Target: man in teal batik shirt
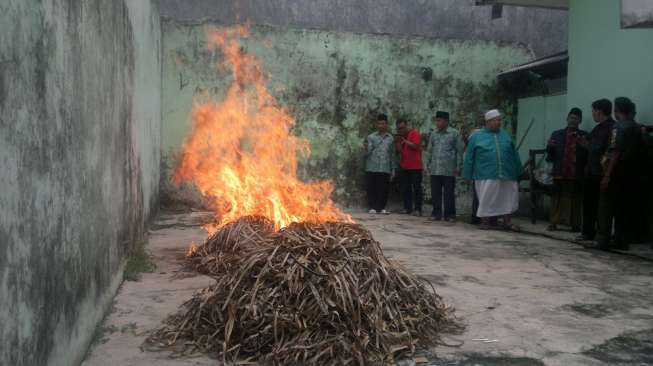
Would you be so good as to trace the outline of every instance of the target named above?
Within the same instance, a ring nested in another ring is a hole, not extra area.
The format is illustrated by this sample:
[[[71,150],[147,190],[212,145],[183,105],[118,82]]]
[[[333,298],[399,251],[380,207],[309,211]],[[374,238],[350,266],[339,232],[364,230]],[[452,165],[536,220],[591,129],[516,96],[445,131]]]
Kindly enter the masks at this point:
[[[464,144],[458,130],[449,127],[449,112],[438,111],[434,119],[436,128],[430,135],[426,155],[425,165],[431,179],[431,192],[433,204],[433,210],[431,216],[432,220],[438,221],[443,219],[450,222],[455,221],[456,215],[455,192],[455,178],[459,173],[461,167],[464,150]]]
[[[375,214],[377,213],[386,214],[390,213],[385,209],[387,203],[389,192],[390,180],[394,170],[395,158],[394,138],[389,131],[387,115],[382,114],[378,116],[376,124],[377,131],[369,135],[366,139],[364,147],[366,152],[366,169],[367,191],[369,214]]]
[[[474,186],[479,199],[479,206],[476,215],[481,218],[482,223],[481,228],[487,229],[495,218],[502,217],[505,228],[514,230],[518,228],[511,223],[511,215],[517,211],[519,203],[519,189],[518,182],[523,172],[523,167],[511,136],[501,128],[502,116],[498,110],[489,110],[485,116],[486,124],[484,129],[480,130],[470,138],[464,159],[463,174],[464,178],[474,181]]]

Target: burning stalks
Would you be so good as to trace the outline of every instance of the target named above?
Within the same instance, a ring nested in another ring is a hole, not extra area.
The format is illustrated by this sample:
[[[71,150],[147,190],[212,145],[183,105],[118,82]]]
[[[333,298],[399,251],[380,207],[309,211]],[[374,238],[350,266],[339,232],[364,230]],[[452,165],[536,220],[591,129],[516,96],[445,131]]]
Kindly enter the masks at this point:
[[[216,284],[201,291],[183,305],[180,312],[168,318],[164,326],[149,337],[149,344],[161,347],[176,347],[179,352],[207,352],[220,354],[225,362],[256,361],[263,364],[286,365],[296,363],[311,365],[375,365],[390,360],[400,352],[414,352],[416,346],[425,347],[443,344],[440,334],[459,332],[462,328],[453,315],[453,309],[446,306],[429,283],[410,274],[400,266],[389,261],[369,231],[356,224],[328,222],[323,224],[295,223],[277,232],[272,222],[264,218],[249,216],[226,225],[212,235],[188,257],[188,263],[198,271],[216,278]]]
[[[298,154],[309,154],[308,142],[290,133],[296,122],[287,109],[280,106],[266,88],[267,77],[256,57],[243,52],[239,39],[248,36],[245,28],[208,32],[209,49],[222,52],[225,63],[231,66],[234,80],[223,101],[196,104],[193,110],[193,131],[186,140],[175,175],[175,183],[193,183],[216,211],[216,225],[206,227],[211,234],[202,246],[190,248],[187,264],[193,269],[215,278],[215,284],[199,292],[147,340],[150,346],[172,348],[182,352],[204,352],[220,354],[225,362],[256,361],[265,364],[285,365],[297,363],[312,365],[380,364],[403,352],[413,352],[415,347],[442,344],[441,334],[461,330],[451,308],[445,306],[428,282],[412,276],[400,266],[389,262],[369,232],[351,221],[331,200],[332,184],[326,181],[304,182],[297,177]]]

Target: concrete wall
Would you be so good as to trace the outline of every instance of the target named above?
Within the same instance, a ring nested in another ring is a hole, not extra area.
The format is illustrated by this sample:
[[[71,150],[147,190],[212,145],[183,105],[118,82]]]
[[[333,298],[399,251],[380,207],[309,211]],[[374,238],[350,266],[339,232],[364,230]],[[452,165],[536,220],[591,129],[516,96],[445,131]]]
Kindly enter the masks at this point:
[[[544,149],[552,133],[556,130],[566,127],[567,109],[567,94],[556,94],[558,95],[539,96],[527,98],[519,99],[518,104],[517,131],[516,142],[524,141],[519,151],[521,159],[525,163],[528,159],[530,149]],[[587,109],[584,113],[584,120],[591,119],[591,113]],[[527,130],[532,121],[534,121],[530,130]]]
[[[503,16],[498,19],[491,19],[491,6],[475,6],[475,0],[269,0],[161,0],[162,16],[183,21],[211,20],[223,24],[232,24],[238,21],[250,20],[253,24],[277,26],[291,28],[412,36],[423,36],[442,39],[474,40],[487,40],[521,44],[532,50],[539,57],[565,50],[567,42],[567,11],[517,7],[504,7]]]
[[[256,25],[252,30],[252,36],[243,43],[246,50],[260,57],[264,67],[270,75],[270,89],[283,105],[289,107],[297,119],[296,133],[311,140],[312,155],[301,171],[305,178],[329,178],[336,182],[335,198],[346,205],[361,205],[363,166],[362,143],[365,136],[372,131],[374,119],[379,112],[387,112],[392,120],[405,115],[426,135],[432,127],[430,119],[437,109],[451,110],[453,126],[469,129],[488,106],[501,105],[511,113],[511,104],[497,87],[495,81],[498,72],[528,60],[532,56],[528,50],[517,46],[486,41],[469,41],[439,40],[430,38],[287,29]],[[190,129],[189,114],[195,96],[207,94],[220,100],[231,80],[230,70],[217,71],[215,64],[220,61],[222,55],[209,52],[205,45],[205,27],[216,24],[190,24],[167,20],[163,22],[163,113],[162,148],[166,157],[177,152]]]
[[[592,101],[601,98],[613,99],[619,96],[628,96],[637,104],[639,121],[653,123],[653,104],[651,100],[653,91],[653,28],[629,29],[620,29],[620,2],[612,0],[572,0],[570,4],[569,67],[568,90],[568,107],[577,106],[589,112]],[[594,126],[590,118],[586,118],[583,127],[588,129]]]
[[[570,0],[570,28],[568,106],[580,106],[588,111],[592,101],[601,98],[613,99],[619,96],[629,96],[637,105],[637,121],[653,125],[653,105],[651,98],[653,91],[653,28],[621,29],[621,10],[619,1],[607,0]],[[650,209],[653,205],[653,194],[649,194],[649,228],[653,226],[653,213]],[[590,118],[585,118],[584,128],[591,129],[594,125]]]
[[[160,27],[157,1],[149,0],[4,0],[0,8],[0,185],[0,365],[75,365],[81,362],[97,324],[101,319],[121,281],[124,258],[135,241],[142,240],[147,221],[156,210],[160,159]]]
[[[552,133],[556,130],[566,127],[567,107],[567,94],[555,94],[553,95],[540,96],[518,99],[518,105],[517,128],[516,143],[523,141],[519,151],[523,163],[528,162],[530,149],[544,149]],[[547,195],[538,195],[538,216],[543,219],[549,219],[550,200]],[[521,194],[519,214],[530,216],[530,194]],[[543,155],[539,155],[536,163],[538,168],[543,167],[546,162]],[[521,186],[525,188],[531,187],[529,181],[522,181]],[[587,110],[584,116],[584,120],[592,117]],[[532,120],[532,127],[528,130]]]

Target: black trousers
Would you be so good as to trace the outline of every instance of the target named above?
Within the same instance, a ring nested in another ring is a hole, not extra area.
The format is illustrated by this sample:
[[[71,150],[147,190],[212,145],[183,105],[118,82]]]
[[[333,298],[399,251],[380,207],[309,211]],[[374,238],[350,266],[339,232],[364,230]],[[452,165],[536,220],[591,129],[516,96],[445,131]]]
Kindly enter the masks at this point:
[[[633,183],[635,185],[634,194],[636,202],[631,209],[631,217],[628,221],[632,223],[633,234],[632,232],[632,243],[638,244],[647,242],[649,235],[650,224],[649,217],[653,205],[651,205],[653,194],[649,187],[653,187],[653,180],[646,176],[651,174],[652,167],[646,167],[648,171],[644,172],[644,179],[640,178],[636,179]]]
[[[636,230],[635,222],[633,220],[633,210],[638,205],[637,186],[635,183],[639,178],[630,172],[616,171],[612,177],[607,191],[600,193],[598,213],[598,229],[596,240],[603,245],[609,245],[612,236],[617,245],[627,245],[634,242]],[[614,223],[614,234],[613,231],[613,221]]]
[[[471,216],[470,221],[471,224],[476,225],[481,223],[481,219],[477,216],[477,212],[479,207],[479,201],[474,184],[473,180],[471,184],[473,197],[472,206],[472,212]]]
[[[378,211],[385,209],[388,199],[390,183],[390,174],[377,172],[366,172],[367,188],[368,208]]]
[[[404,205],[404,209],[411,212],[414,210],[418,211],[422,211],[423,192],[422,191],[422,170],[401,170],[400,175],[400,182]]]
[[[592,239],[595,237],[597,228],[598,210],[598,205],[601,194],[600,193],[600,184],[602,177],[598,176],[589,176],[584,178],[583,185],[583,207],[582,234]]]
[[[456,217],[455,194],[455,177],[451,176],[431,175],[431,194],[433,202],[433,207],[432,216],[439,219],[443,218],[447,219]],[[444,204],[444,210],[443,207],[443,202]]]

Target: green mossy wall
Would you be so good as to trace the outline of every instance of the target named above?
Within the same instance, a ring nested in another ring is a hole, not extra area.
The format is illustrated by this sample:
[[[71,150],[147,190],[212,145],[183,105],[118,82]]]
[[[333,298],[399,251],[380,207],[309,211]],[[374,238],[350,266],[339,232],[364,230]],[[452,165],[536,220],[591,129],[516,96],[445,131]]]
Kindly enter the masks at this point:
[[[513,102],[496,86],[496,76],[499,72],[529,60],[532,56],[527,49],[515,45],[484,41],[441,40],[428,38],[275,28],[267,26],[253,26],[250,37],[243,41],[243,51],[258,55],[270,77],[269,88],[282,104],[293,112],[297,120],[296,133],[311,141],[312,151],[310,158],[302,164],[301,175],[307,179],[332,179],[336,185],[335,197],[341,204],[356,206],[362,205],[363,171],[362,141],[373,130],[375,115],[386,112],[393,121],[404,116],[426,136],[431,128],[431,116],[439,109],[451,111],[453,126],[467,131],[478,122],[483,111],[490,107],[501,106],[509,115],[513,113]],[[171,156],[178,152],[190,128],[189,114],[196,96],[206,96],[221,99],[232,79],[229,70],[219,70],[214,66],[221,61],[221,54],[208,51],[205,45],[205,32],[208,27],[221,27],[210,23],[182,23],[165,19],[162,24],[163,40],[162,148],[164,157],[170,165]]]

